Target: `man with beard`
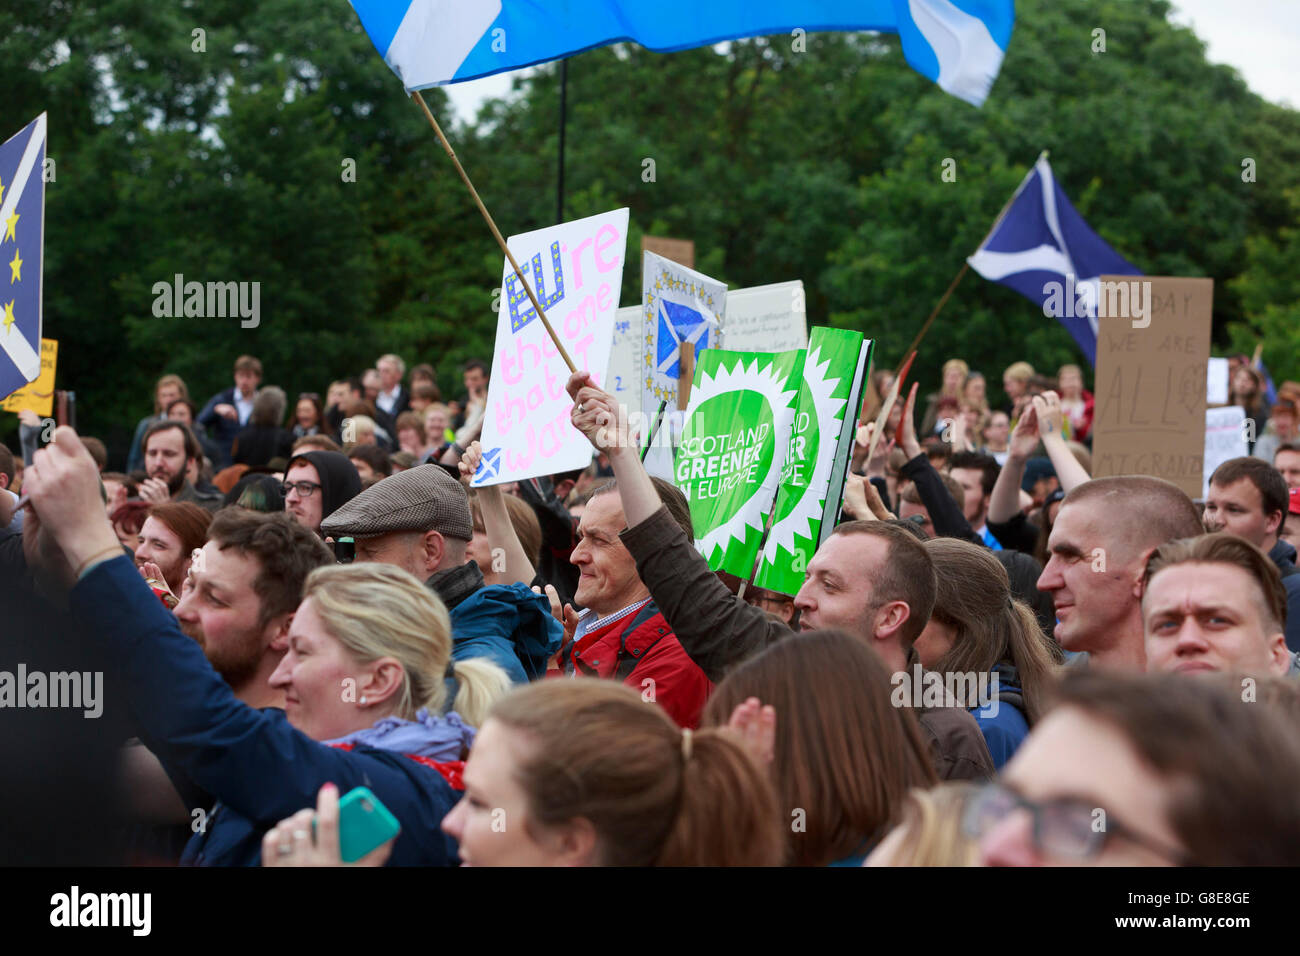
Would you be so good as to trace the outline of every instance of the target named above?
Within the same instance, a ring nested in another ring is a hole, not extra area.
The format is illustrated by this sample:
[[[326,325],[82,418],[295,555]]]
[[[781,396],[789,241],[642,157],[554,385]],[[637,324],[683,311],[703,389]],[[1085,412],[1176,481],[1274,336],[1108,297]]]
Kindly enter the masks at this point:
[[[161,503],[168,500],[192,502],[214,513],[221,506],[222,498],[219,492],[215,494],[196,489],[186,477],[187,468],[193,463],[200,461],[202,453],[198,442],[192,431],[180,422],[170,420],[156,423],[147,429],[142,443],[144,450],[145,466],[148,477],[139,487],[140,497],[151,502]]]
[[[193,503],[167,501],[151,507],[140,531],[134,554],[136,565],[144,572],[156,568],[156,572],[174,595],[179,595],[191,564],[192,553],[203,546],[212,517],[210,513]]]
[[[200,644],[213,667],[224,677],[238,698],[253,707],[283,706],[282,693],[269,686],[269,680],[285,651],[289,626],[300,599],[305,579],[313,569],[333,562],[333,556],[321,540],[285,513],[268,514],[240,509],[224,509],[213,519],[205,547],[193,558],[189,585],[175,611],[182,630]]]
[[[334,561],[324,542],[285,513],[265,513],[227,507],[212,520],[207,543],[194,555],[183,595],[174,612],[182,631],[202,647],[210,663],[241,701],[255,708],[284,707],[283,692],[270,686],[269,680],[287,649],[288,631],[309,573]],[[133,831],[133,857],[137,862],[176,863],[188,838],[204,821],[213,800],[186,779],[169,779],[158,760],[141,744],[124,748],[124,771],[129,803],[144,824]]]

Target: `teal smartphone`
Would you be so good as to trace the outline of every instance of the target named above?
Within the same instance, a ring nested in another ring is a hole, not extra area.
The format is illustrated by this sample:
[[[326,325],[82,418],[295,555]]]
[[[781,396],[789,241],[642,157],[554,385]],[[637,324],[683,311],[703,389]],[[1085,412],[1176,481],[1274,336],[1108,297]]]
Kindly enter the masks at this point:
[[[400,833],[400,823],[377,797],[366,787],[357,787],[341,797],[339,805],[339,828],[341,859],[346,863],[353,863]]]

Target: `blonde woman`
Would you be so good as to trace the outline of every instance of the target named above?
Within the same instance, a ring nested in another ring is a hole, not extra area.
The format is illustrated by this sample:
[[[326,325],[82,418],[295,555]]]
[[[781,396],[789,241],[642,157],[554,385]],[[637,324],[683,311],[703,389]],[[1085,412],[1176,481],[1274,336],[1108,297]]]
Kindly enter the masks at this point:
[[[375,565],[326,566],[313,571],[284,638],[285,654],[269,681],[285,693],[285,710],[253,708],[236,698],[227,682],[214,671],[199,642],[183,634],[176,619],[156,598],[123,551],[104,512],[96,465],[72,428],[60,427],[56,442],[38,453],[26,476],[34,523],[69,584],[68,612],[95,627],[98,646],[115,672],[150,748],[172,775],[185,778],[217,799],[181,858],[190,865],[256,865],[262,857],[264,835],[278,821],[314,803],[321,787],[332,782],[341,793],[365,784],[393,814],[403,828],[392,848],[391,864],[448,864],[450,847],[437,827],[458,797],[436,763],[464,760],[476,732],[457,716],[435,717],[448,694],[443,682],[451,649],[446,609],[414,577],[394,567]],[[452,672],[459,686],[452,702],[475,714],[505,681],[478,666],[457,664]],[[219,602],[229,595],[206,580],[196,583],[199,599]],[[277,844],[269,852],[291,855],[294,847]]]
[[[869,856],[864,865],[871,867],[965,867],[978,865],[978,848],[976,842],[962,831],[962,820],[968,798],[976,788],[965,781],[941,784],[929,790],[916,789],[910,792],[904,805],[900,821]]]

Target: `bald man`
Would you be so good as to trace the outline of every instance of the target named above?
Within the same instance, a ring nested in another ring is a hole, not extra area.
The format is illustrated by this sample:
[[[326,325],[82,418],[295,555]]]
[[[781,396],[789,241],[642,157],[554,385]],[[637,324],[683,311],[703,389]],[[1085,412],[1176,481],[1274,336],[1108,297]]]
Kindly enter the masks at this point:
[[[1204,533],[1199,512],[1185,493],[1168,481],[1147,476],[1124,476],[1093,479],[1073,488],[1064,499],[1048,543],[1050,557],[1036,586],[1052,596],[1057,619],[1054,635],[1067,652],[1087,652],[1092,666],[1139,672],[1147,669],[1141,603],[1142,581],[1148,556],[1163,543]]]

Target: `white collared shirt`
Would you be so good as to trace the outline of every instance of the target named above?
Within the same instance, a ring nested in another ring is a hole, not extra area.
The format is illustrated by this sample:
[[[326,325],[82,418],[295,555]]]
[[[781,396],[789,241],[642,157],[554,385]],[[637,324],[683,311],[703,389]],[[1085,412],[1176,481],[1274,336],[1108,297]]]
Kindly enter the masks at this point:
[[[601,618],[590,608],[584,609],[579,616],[573,639],[574,645],[588,633],[602,629],[608,625],[636,612],[652,599],[648,597]]]
[[[247,424],[250,418],[253,407],[253,397],[245,399],[237,387],[234,391],[234,397],[233,404],[237,411],[239,423],[243,425]]]
[[[399,382],[391,391],[386,392],[381,390],[378,394],[376,399],[376,403],[380,409],[387,413],[391,414],[396,406],[398,397],[401,390],[401,386]]]

